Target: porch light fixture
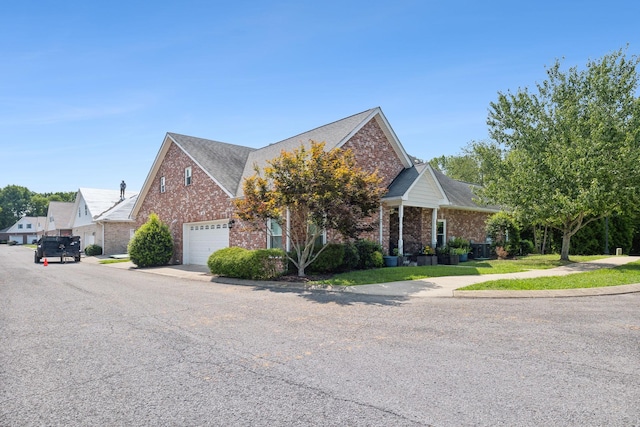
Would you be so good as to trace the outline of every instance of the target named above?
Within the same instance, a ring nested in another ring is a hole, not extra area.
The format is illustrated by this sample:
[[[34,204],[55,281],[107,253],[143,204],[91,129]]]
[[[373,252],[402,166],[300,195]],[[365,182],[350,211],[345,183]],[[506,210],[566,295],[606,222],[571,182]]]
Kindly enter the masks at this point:
[[[235,220],[233,219],[231,219],[230,221],[229,219],[228,226],[229,229],[233,228],[234,224],[235,224]]]

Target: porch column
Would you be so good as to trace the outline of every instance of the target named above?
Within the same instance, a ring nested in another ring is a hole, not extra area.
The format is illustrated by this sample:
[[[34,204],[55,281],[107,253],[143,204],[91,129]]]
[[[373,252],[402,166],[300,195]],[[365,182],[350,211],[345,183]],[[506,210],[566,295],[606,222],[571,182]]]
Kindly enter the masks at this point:
[[[432,248],[435,248],[437,244],[437,224],[438,208],[433,208],[432,211],[432,239],[431,244]]]
[[[403,225],[404,207],[402,203],[401,203],[398,208],[399,228],[398,252],[399,256],[404,254],[403,245]]]

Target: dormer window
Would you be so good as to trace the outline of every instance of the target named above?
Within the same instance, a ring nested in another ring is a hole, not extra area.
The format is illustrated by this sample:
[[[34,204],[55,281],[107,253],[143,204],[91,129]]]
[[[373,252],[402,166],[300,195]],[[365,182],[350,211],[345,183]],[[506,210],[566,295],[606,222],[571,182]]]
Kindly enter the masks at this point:
[[[192,181],[192,169],[191,167],[187,167],[185,170],[185,186],[187,186],[191,185]]]

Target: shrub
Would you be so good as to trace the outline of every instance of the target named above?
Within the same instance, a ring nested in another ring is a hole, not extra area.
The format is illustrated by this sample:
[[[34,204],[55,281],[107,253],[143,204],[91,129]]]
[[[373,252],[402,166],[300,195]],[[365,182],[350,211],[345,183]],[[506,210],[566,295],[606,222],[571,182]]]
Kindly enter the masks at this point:
[[[343,265],[345,253],[345,244],[329,243],[316,259],[309,267],[311,272],[324,273],[335,272],[339,267]]]
[[[506,252],[508,256],[515,256],[520,250],[520,230],[515,220],[510,215],[505,212],[498,212],[487,219],[486,224],[486,230],[492,241],[492,247],[495,251],[499,246]]]
[[[263,280],[275,278],[283,273],[284,267],[286,265],[284,252],[279,249],[271,249],[249,250],[237,247],[231,247],[219,250],[210,255],[207,265],[212,274],[216,274],[222,276],[244,279]]]
[[[371,254],[371,262],[372,268],[381,268],[384,266],[384,262],[383,255],[381,251],[376,251]]]
[[[95,244],[91,244],[86,247],[84,251],[87,256],[91,256],[102,255],[103,251],[101,246]]]
[[[160,221],[159,217],[155,214],[151,214],[148,221],[137,230],[129,243],[128,250],[129,255],[132,262],[139,267],[146,267],[167,265],[173,255],[173,241],[168,226]]]
[[[533,253],[535,249],[535,247],[532,241],[528,240],[521,240],[520,245],[520,254],[524,256]]]
[[[375,242],[367,240],[359,240],[354,243],[358,251],[359,259],[357,268],[362,269],[379,268],[377,261],[377,255],[373,255],[377,252],[379,252],[382,265],[384,264],[382,256],[382,246]]]
[[[340,267],[340,270],[345,271],[350,271],[356,269],[358,266],[360,258],[359,255],[358,250],[355,244],[350,242],[344,244],[344,254],[343,263]]]

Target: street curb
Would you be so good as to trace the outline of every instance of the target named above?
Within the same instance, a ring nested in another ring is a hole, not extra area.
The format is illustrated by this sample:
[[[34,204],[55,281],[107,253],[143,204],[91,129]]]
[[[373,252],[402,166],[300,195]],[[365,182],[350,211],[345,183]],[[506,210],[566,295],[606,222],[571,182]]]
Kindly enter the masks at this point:
[[[640,292],[640,284],[631,284],[627,285],[622,285],[591,288],[562,289],[544,290],[477,290],[473,291],[453,290],[453,297],[456,298],[558,298],[575,297],[594,296],[615,295]]]

